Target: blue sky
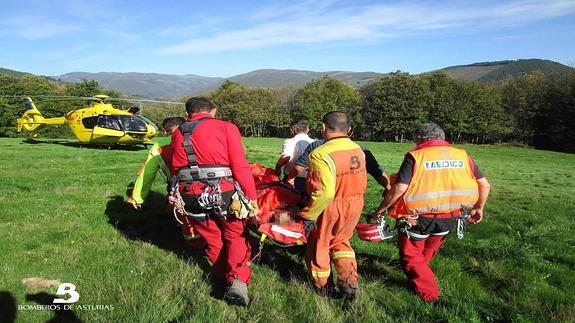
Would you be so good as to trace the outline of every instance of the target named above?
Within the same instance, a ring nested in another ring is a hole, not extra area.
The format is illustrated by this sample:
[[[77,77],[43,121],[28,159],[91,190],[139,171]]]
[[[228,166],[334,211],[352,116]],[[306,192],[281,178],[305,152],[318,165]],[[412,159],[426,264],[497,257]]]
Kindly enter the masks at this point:
[[[301,69],[320,71],[338,70],[388,72],[398,70],[417,73],[454,65],[507,59],[534,58],[550,59],[565,64],[575,64],[575,0],[457,1],[340,1],[334,0],[296,1],[172,1],[24,0],[14,1],[0,0],[0,67],[46,75],[57,75],[75,71],[98,72],[148,72],[226,77],[262,68]]]

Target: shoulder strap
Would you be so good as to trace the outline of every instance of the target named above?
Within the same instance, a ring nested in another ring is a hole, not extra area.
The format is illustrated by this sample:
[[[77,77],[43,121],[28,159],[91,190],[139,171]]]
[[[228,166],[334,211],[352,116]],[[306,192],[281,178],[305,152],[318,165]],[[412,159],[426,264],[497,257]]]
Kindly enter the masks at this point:
[[[183,146],[185,151],[188,158],[188,167],[195,169],[197,169],[198,164],[196,158],[196,156],[191,139],[191,137],[197,126],[202,122],[211,118],[206,117],[190,122],[186,122],[179,126],[179,130],[182,134],[184,138]]]

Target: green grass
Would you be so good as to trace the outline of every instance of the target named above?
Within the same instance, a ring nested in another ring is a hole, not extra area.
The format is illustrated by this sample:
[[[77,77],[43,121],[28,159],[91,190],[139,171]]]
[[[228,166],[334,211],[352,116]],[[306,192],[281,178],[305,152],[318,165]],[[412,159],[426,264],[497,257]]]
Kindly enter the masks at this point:
[[[163,184],[157,180],[151,201],[142,213],[133,212],[123,204],[127,184],[132,180],[146,154],[147,150],[114,150],[81,148],[49,140],[36,144],[25,143],[22,139],[0,139],[0,292],[13,297],[17,305],[37,303],[28,296],[43,292],[55,294],[57,288],[29,288],[21,283],[25,277],[40,277],[75,283],[80,294],[79,304],[114,305],[114,311],[92,310],[75,310],[74,315],[85,321],[136,322],[195,321],[360,322],[405,321],[573,321],[575,316],[575,184],[575,155],[502,146],[465,146],[491,181],[493,187],[484,222],[471,228],[463,241],[450,237],[432,264],[442,290],[445,302],[438,306],[422,303],[407,287],[407,282],[398,264],[397,251],[394,242],[368,243],[353,237],[352,243],[356,249],[361,280],[361,295],[352,306],[317,296],[309,289],[301,256],[294,250],[277,249],[266,244],[262,261],[253,265],[252,305],[246,308],[230,306],[212,295],[212,289],[205,276],[208,267],[205,259],[185,248],[178,231],[163,205]],[[271,167],[280,149],[281,139],[245,139],[248,158]],[[365,143],[389,172],[396,171],[410,145],[389,143]],[[21,310],[16,312],[18,322],[47,321],[57,314],[48,310]],[[380,200],[381,189],[370,178],[365,213],[373,210]]]

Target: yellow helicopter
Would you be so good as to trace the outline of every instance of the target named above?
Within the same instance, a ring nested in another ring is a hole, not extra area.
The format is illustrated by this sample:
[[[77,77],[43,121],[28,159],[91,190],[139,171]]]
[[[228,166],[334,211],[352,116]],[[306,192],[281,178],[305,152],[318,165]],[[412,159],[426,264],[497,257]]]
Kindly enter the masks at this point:
[[[72,110],[62,117],[44,118],[30,97],[24,98],[26,110],[21,117],[17,119],[17,132],[24,130],[32,133],[32,137],[37,137],[39,129],[49,126],[56,126],[67,124],[76,138],[83,144],[108,145],[154,144],[151,140],[159,131],[158,127],[151,121],[145,117],[137,113],[140,108],[134,107],[124,110],[116,108],[106,101],[111,100],[157,102],[175,104],[182,104],[175,102],[148,100],[120,99],[110,98],[106,95],[99,94],[92,97],[79,98],[88,101],[87,106]]]

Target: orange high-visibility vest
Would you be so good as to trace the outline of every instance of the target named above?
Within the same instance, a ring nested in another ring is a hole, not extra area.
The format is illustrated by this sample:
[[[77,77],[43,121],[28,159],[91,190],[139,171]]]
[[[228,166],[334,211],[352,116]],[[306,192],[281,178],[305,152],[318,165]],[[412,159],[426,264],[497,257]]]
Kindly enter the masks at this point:
[[[453,148],[449,146],[435,146],[420,149],[409,152],[415,160],[413,176],[407,190],[403,196],[407,210],[412,214],[427,214],[448,213],[464,207],[471,207],[478,201],[478,186],[470,164],[468,155],[464,150]]]

